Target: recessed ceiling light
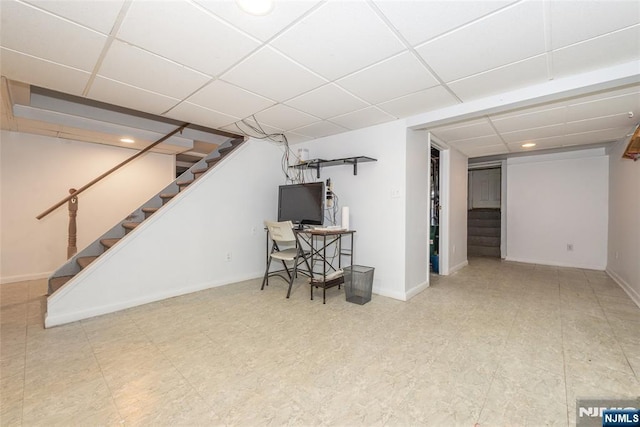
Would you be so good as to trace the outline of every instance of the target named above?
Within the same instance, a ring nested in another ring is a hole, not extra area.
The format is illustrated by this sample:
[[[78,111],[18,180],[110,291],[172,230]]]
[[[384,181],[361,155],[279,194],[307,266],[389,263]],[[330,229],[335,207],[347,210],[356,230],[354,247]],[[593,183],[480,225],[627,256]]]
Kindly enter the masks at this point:
[[[120,141],[124,143],[134,143],[135,141],[134,139],[130,138],[121,138]]]
[[[266,15],[272,11],[274,6],[273,0],[236,0],[236,2],[241,9],[247,13],[253,15],[257,16],[261,16]]]
[[[526,143],[522,144],[521,148],[531,148],[536,146],[536,143],[530,142],[531,143]]]

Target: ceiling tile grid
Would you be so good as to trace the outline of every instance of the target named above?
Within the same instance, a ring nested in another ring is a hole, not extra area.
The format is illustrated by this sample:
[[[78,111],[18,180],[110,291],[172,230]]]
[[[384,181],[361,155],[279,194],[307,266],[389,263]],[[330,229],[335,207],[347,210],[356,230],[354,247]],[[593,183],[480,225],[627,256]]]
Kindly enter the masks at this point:
[[[116,36],[122,40],[194,69],[211,76],[216,76],[256,49],[259,45],[258,41],[209,13],[205,13],[193,3],[181,0],[170,1],[133,1]]]
[[[0,44],[4,47],[35,57],[85,71],[92,71],[106,40],[106,36],[95,31],[60,18],[42,10],[17,1],[3,0],[2,5],[0,32]]]
[[[640,61],[640,2],[623,0],[548,1],[532,0],[406,0],[302,1],[276,0],[272,14],[258,17],[245,14],[233,0],[114,0],[99,2],[52,0],[5,0],[1,1],[1,73],[10,79],[143,111],[237,132],[234,122],[255,116],[270,132],[291,132],[295,142],[474,102],[540,84],[633,61]],[[472,157],[498,151],[521,151],[520,141],[535,140],[540,144],[536,148],[601,142],[626,133],[638,124],[640,95],[636,87],[602,93],[469,120],[432,129],[435,135]],[[489,137],[498,137],[502,142],[494,144]]]
[[[277,37],[271,44],[276,48],[309,69],[330,80],[334,80],[389,57],[405,49],[405,46],[366,3],[356,1],[346,2],[327,2]]]

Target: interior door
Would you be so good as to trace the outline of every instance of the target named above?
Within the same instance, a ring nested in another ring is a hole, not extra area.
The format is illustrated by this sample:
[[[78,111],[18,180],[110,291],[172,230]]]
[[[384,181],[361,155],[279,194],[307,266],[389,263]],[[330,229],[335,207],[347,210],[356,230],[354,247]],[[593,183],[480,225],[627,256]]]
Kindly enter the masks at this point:
[[[471,198],[470,203],[470,208],[495,208],[499,209],[501,206],[501,172],[500,168],[493,168],[491,169],[485,169],[469,171],[470,177],[470,183],[471,189],[470,194]]]

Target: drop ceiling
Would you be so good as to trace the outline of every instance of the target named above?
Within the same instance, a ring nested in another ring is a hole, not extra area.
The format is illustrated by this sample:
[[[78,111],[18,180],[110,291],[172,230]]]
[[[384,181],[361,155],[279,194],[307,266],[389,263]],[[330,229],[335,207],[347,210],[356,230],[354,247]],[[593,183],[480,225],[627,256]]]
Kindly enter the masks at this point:
[[[1,73],[7,79],[232,133],[253,133],[245,122],[258,123],[269,133],[283,133],[295,143],[399,119],[479,104],[483,100],[557,81],[581,82],[581,76],[629,64],[637,77],[601,90],[589,87],[565,97],[530,103],[524,107],[485,110],[423,127],[470,157],[478,157],[521,152],[523,142],[536,142],[535,150],[601,144],[628,138],[640,120],[640,2],[628,0],[570,1],[551,0],[437,1],[276,1],[272,14],[260,17],[247,15],[233,1],[185,0],[177,1],[115,0],[107,1],[5,0],[1,1]]]

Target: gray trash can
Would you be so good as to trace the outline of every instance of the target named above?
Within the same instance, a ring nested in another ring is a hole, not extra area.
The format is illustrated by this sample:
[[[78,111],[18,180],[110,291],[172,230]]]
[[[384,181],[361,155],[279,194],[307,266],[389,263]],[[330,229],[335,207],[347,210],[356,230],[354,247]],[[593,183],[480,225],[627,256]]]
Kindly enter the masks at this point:
[[[374,268],[360,265],[352,265],[352,266],[344,268],[344,283],[346,299],[349,302],[363,305],[371,300],[374,270]]]

